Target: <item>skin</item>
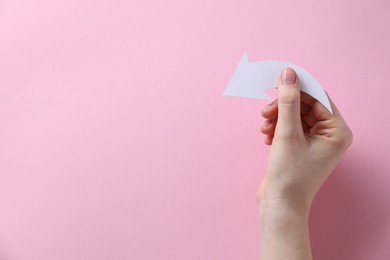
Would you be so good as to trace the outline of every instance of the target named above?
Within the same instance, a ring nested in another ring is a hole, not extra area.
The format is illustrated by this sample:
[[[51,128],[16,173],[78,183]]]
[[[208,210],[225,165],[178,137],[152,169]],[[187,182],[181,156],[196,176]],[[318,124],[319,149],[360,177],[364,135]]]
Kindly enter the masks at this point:
[[[265,136],[264,143],[271,146],[269,157],[267,172],[257,191],[257,201],[260,213],[261,260],[297,259],[301,260],[312,259],[308,222],[308,218],[312,201],[320,188],[332,172],[352,142],[352,133],[334,104],[330,99],[333,114],[328,111],[322,104],[310,96],[300,91],[299,80],[294,70],[288,67],[280,73],[278,88],[278,99],[267,106],[262,110],[262,116],[266,119],[260,130]]]

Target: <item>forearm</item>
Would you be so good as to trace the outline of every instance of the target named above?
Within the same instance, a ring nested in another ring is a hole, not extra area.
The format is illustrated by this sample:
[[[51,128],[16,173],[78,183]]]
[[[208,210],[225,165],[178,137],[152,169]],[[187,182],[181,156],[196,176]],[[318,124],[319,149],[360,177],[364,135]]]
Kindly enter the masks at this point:
[[[260,214],[261,254],[261,260],[311,260],[312,258],[308,224],[308,219],[309,209],[305,207],[296,206],[284,201],[272,201],[262,200],[259,205]]]

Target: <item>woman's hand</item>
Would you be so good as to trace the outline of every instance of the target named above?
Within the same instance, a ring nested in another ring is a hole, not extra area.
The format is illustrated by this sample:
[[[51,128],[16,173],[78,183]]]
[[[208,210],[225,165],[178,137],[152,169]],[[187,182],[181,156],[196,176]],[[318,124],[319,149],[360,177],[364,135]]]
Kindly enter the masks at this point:
[[[352,141],[352,133],[338,111],[335,105],[331,102],[333,114],[328,111],[323,105],[312,97],[300,91],[298,78],[294,70],[287,68],[280,75],[278,90],[278,99],[263,109],[262,115],[266,120],[261,128],[262,133],[265,134],[265,143],[271,146],[267,174],[260,186],[257,195],[258,203],[265,199],[282,199],[301,206],[309,207],[316,193],[340,160]]]
[[[263,109],[262,114],[266,120],[261,129],[265,136],[265,143],[271,146],[266,176],[260,185],[257,192],[257,200],[260,212],[261,240],[261,260],[283,260],[287,259],[312,260],[308,223],[308,216],[312,202],[317,192],[336,166],[351,143],[353,135],[331,100],[333,115],[323,105],[310,96],[300,91],[299,81],[295,72],[291,69],[285,69],[280,76],[278,90],[278,99]]]

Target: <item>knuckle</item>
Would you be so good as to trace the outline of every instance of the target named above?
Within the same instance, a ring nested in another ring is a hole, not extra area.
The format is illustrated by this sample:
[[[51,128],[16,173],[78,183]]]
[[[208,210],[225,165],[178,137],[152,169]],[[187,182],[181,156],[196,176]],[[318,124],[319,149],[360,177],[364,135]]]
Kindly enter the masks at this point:
[[[301,142],[301,137],[303,137],[303,132],[302,127],[300,122],[289,122],[289,124],[280,124],[276,126],[275,135],[277,138],[285,141],[289,141],[289,143],[297,142]]]
[[[337,137],[334,141],[334,145],[336,149],[345,150],[350,146],[353,140],[353,134],[351,130],[348,126],[344,126],[346,127],[342,128],[338,136]]]
[[[283,90],[278,92],[278,98],[279,104],[293,104],[298,103],[296,102],[300,100],[300,91],[298,88],[292,87],[285,87]]]
[[[348,127],[347,126],[344,132],[346,143],[348,148],[352,143],[353,139],[353,134],[350,128]]]

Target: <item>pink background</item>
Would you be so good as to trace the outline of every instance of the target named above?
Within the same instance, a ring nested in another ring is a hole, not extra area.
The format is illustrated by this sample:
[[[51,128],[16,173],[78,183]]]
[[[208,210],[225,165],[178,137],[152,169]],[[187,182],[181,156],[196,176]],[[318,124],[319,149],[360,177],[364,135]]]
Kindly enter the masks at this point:
[[[236,0],[194,1],[172,0],[159,1],[91,0],[2,0],[0,7],[0,260],[114,259],[215,260],[259,259],[259,218],[255,200],[256,187],[264,175],[268,152],[259,129],[262,122],[260,111],[267,101],[225,97],[222,93],[244,51],[248,51],[251,60],[279,59],[289,61],[306,68],[320,81],[336,103],[354,132],[354,143],[341,164],[320,192],[313,206],[310,220],[314,259],[390,260],[390,166],[389,162],[390,86],[390,2],[386,0],[367,1],[357,0],[340,1],[280,0],[248,1]]]

